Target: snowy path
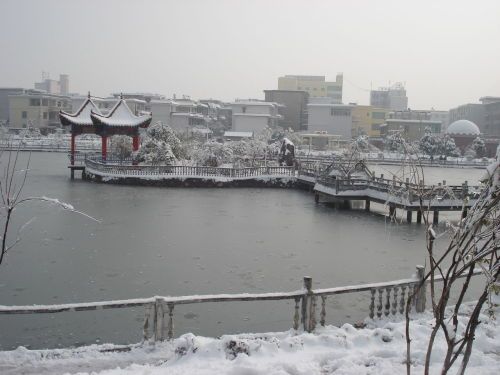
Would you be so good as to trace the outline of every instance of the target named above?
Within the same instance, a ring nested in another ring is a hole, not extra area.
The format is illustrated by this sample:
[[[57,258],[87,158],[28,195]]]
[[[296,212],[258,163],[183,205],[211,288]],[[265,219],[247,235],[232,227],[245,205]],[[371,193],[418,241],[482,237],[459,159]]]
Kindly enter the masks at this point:
[[[5,375],[18,374],[85,374],[89,373],[102,375],[133,374],[234,374],[238,375],[287,374],[299,375],[304,374],[369,374],[373,375],[405,373],[405,326],[403,321],[384,320],[376,322],[369,321],[365,329],[357,329],[348,323],[341,327],[327,326],[311,334],[303,333],[297,334],[293,331],[278,333],[226,335],[218,339],[185,334],[172,343],[137,345],[127,352],[100,352],[114,347],[111,345],[96,345],[75,349],[30,351],[22,348],[7,352],[0,352],[0,373]],[[467,373],[477,375],[497,375],[500,368],[500,331],[497,322],[482,315],[482,323],[478,329],[474,348]],[[419,315],[411,324],[412,335],[413,373],[422,373],[425,350],[432,323],[431,316],[427,313]],[[444,353],[444,339],[438,336],[432,369],[432,373],[440,373],[439,359]]]

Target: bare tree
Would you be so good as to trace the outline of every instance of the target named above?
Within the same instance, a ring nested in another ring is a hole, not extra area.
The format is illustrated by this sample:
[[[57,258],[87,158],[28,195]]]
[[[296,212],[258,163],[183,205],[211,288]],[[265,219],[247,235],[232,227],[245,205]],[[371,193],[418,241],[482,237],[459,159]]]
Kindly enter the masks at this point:
[[[9,151],[0,150],[0,165],[3,165],[3,172],[0,178],[0,211],[2,214],[2,226],[0,257],[0,266],[5,256],[21,239],[21,233],[33,219],[31,219],[19,228],[14,239],[9,241],[8,237],[13,215],[16,209],[20,206],[24,204],[36,201],[48,203],[62,208],[65,210],[79,214],[96,221],[98,220],[82,212],[78,211],[71,205],[54,198],[42,196],[31,196],[23,197],[22,193],[27,180],[31,156],[31,152],[28,156],[24,168],[18,169],[20,163],[20,153],[19,148],[15,151],[10,151],[10,145],[6,147]]]
[[[493,286],[498,282],[500,266],[499,242],[500,224],[500,180],[498,160],[488,168],[488,173],[483,182],[483,188],[472,207],[468,209],[469,194],[463,194],[462,219],[456,224],[448,224],[447,232],[450,236],[450,242],[442,254],[436,254],[434,247],[436,234],[429,220],[429,210],[433,197],[456,198],[452,190],[444,186],[428,189],[424,188],[422,165],[416,160],[409,163],[414,176],[422,176],[422,180],[409,194],[419,201],[420,207],[426,227],[426,240],[428,268],[423,279],[406,303],[407,374],[411,374],[411,352],[410,311],[417,295],[425,294],[426,286],[429,285],[434,324],[428,343],[423,373],[429,374],[430,362],[436,336],[440,331],[444,336],[447,347],[442,363],[441,374],[447,374],[453,365],[460,359],[458,374],[464,374],[471,355],[476,329],[480,323],[479,316]],[[477,300],[471,304],[472,312],[467,316],[465,330],[459,330],[458,318],[466,293],[470,291],[471,279],[479,268],[484,276],[484,284],[476,296]],[[458,294],[455,305],[447,309],[453,291]]]

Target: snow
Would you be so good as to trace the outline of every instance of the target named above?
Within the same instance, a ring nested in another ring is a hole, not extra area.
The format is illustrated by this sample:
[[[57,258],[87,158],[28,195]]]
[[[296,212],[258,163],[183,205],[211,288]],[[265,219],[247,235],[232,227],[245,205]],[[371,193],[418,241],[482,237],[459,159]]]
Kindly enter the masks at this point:
[[[104,116],[93,111],[91,112],[90,117],[99,121],[109,126],[138,126],[142,124],[151,119],[151,114],[139,116],[134,115],[126,103],[124,99],[120,99],[113,108],[108,115]]]
[[[69,122],[79,125],[84,125],[89,126],[93,125],[92,121],[90,116],[92,111],[93,112],[98,114],[102,114],[98,108],[93,101],[89,98],[87,98],[78,111],[74,114],[69,114],[61,111],[60,116],[65,118]]]
[[[0,352],[0,373],[6,375],[19,374],[86,374],[105,375],[214,374],[252,375],[277,374],[319,374],[362,375],[405,374],[406,345],[405,336],[405,323],[399,315],[396,319],[366,320],[366,328],[358,329],[351,325],[318,327],[314,333],[297,332],[293,330],[276,333],[225,335],[219,338],[208,338],[188,333],[170,342],[137,344],[125,347],[107,344],[67,349],[43,350],[30,350],[20,347],[12,351]],[[476,375],[497,375],[500,364],[500,343],[498,322],[482,314],[467,372]],[[412,356],[412,374],[423,373],[427,341],[433,325],[431,313],[414,315],[410,325]],[[443,335],[437,335],[434,354],[431,359],[431,374],[439,373],[446,348]],[[462,331],[466,323],[464,315],[459,315],[458,330]],[[460,363],[460,357],[455,366],[450,373],[455,373]]]

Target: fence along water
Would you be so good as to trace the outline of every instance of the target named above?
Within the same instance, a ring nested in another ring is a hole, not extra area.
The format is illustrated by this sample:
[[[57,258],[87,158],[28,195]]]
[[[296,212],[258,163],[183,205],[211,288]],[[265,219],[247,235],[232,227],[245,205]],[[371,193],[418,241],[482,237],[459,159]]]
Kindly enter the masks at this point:
[[[239,294],[196,295],[175,297],[165,296],[157,296],[149,298],[52,305],[14,306],[0,306],[0,314],[40,314],[129,308],[134,307],[143,307],[145,311],[143,326],[143,340],[161,341],[174,338],[174,314],[176,306],[203,303],[220,303],[250,301],[293,301],[293,311],[291,315],[291,325],[294,330],[314,331],[317,325],[319,316],[319,325],[325,326],[327,313],[326,304],[328,296],[368,292],[370,293],[369,317],[375,319],[403,314],[408,298],[412,296],[412,310],[416,312],[424,312],[426,304],[426,295],[427,283],[423,281],[425,269],[421,266],[416,266],[416,276],[406,279],[385,282],[318,289],[312,290],[312,277],[304,277],[302,290],[283,292],[252,294],[245,293]],[[476,276],[481,271],[474,271]]]

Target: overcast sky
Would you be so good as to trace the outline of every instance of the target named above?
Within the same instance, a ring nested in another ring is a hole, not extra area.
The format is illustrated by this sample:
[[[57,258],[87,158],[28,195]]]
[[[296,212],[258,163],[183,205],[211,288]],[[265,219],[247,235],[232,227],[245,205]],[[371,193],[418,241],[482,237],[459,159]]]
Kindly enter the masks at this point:
[[[344,102],[369,103],[369,89],[400,81],[406,83],[409,106],[415,109],[445,109],[469,102],[477,102],[480,96],[500,95],[500,0],[425,0],[330,1],[228,0],[156,0],[74,0],[70,1],[16,0],[0,0],[0,86],[33,87],[33,82],[40,80],[42,70],[50,72],[52,78],[58,78],[59,73],[70,74],[70,91],[104,96],[119,91],[157,92],[167,96],[187,94],[194,98],[216,98],[229,101],[238,98],[263,98],[262,90],[277,88],[277,77],[287,74],[325,75],[333,81],[337,72],[344,72]]]

